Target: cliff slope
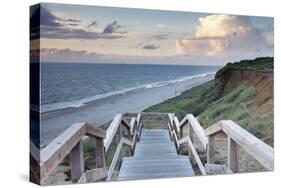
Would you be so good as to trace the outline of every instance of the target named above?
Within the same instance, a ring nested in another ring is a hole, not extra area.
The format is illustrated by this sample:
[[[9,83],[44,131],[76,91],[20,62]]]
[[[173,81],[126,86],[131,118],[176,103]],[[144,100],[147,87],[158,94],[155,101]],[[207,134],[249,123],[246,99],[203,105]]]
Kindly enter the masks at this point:
[[[233,63],[229,63],[217,72],[214,80],[193,88],[182,93],[181,95],[149,108],[144,111],[167,112],[175,112],[181,119],[187,113],[192,113],[197,116],[202,126],[207,127],[220,120],[225,119],[229,119],[234,121],[246,129],[253,134],[273,146],[273,58],[269,57],[265,57],[252,60],[245,60]]]

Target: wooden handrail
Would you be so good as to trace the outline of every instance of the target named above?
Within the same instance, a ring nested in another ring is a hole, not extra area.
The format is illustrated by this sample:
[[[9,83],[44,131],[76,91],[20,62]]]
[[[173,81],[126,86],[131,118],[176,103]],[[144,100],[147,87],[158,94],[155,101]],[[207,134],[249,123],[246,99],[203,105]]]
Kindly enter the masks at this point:
[[[111,123],[107,129],[106,133],[107,137],[104,139],[104,143],[105,151],[107,151],[109,147],[110,146],[114,136],[115,136],[116,133],[119,127],[122,120],[122,114],[117,114],[114,118]]]
[[[119,157],[123,146],[126,145],[130,146],[132,153],[134,152],[135,145],[136,143],[139,139],[141,130],[141,126],[140,121],[141,116],[139,113],[136,119],[133,117],[130,122],[130,125],[129,123],[125,123],[127,127],[128,134],[126,135],[130,135],[130,139],[132,134],[134,139],[130,140],[128,138],[122,137],[120,140],[116,150],[110,166],[108,172],[107,181],[111,180],[117,161],[118,157]]]
[[[93,137],[103,139],[106,135],[105,131],[97,128],[88,123],[75,123],[70,126],[61,134],[57,137],[50,143],[44,148],[40,150],[38,148],[37,152],[41,154],[40,155],[39,162],[37,157],[37,161],[40,170],[38,176],[40,179],[37,181],[40,183],[44,181],[51,173],[62,161],[67,155],[73,151],[76,146],[80,148],[79,143],[83,138],[83,136],[87,135]],[[36,157],[36,152],[34,155],[31,149],[31,155]]]
[[[138,114],[137,118],[132,122],[133,124],[128,123],[122,116],[122,114],[117,114],[106,131],[100,129],[89,123],[74,123],[65,130],[49,144],[44,148],[40,150],[32,143],[30,144],[31,149],[30,151],[32,159],[36,165],[31,167],[33,172],[36,174],[33,176],[38,178],[37,182],[41,184],[62,161],[70,153],[71,171],[71,178],[73,182],[95,181],[102,178],[106,178],[108,174],[105,162],[105,154],[112,142],[113,138],[116,134],[117,130],[122,124],[127,130],[127,138],[122,137],[121,142],[125,144],[130,144],[133,152],[137,140],[139,140],[141,126],[140,123],[141,114]],[[96,140],[96,169],[89,170],[84,172],[83,145],[82,141],[84,136],[94,137]],[[115,155],[120,155],[118,149]],[[91,177],[94,173],[97,177]],[[131,134],[135,137],[131,138]]]
[[[113,173],[117,162],[117,160],[120,154],[122,148],[124,144],[125,144],[131,147],[131,148],[133,147],[133,143],[132,141],[127,139],[123,137],[120,140],[120,141],[117,147],[116,151],[112,160],[111,165],[108,171],[107,180],[107,181],[111,180],[112,176]]]
[[[34,177],[37,178],[39,183],[43,182],[62,161],[68,155],[70,155],[71,173],[71,178],[73,182],[84,182],[95,181],[103,179],[111,180],[114,169],[123,147],[125,145],[129,146],[133,155],[136,144],[140,139],[142,125],[141,120],[141,113],[138,113],[136,117],[132,117],[129,122],[123,118],[123,114],[117,114],[113,119],[106,131],[102,130],[89,123],[76,123],[71,125],[67,129],[44,148],[40,150],[32,143],[30,143],[32,164],[31,169],[34,173]],[[274,166],[273,162],[273,148],[263,142],[248,132],[232,121],[228,120],[223,120],[204,130],[200,125],[196,118],[191,114],[187,114],[180,123],[176,114],[168,113],[168,125],[169,133],[176,146],[179,153],[181,154],[182,144],[188,143],[188,151],[190,160],[198,165],[202,175],[206,175],[206,170],[194,146],[193,139],[193,135],[197,136],[201,144],[207,153],[207,163],[210,168],[214,168],[215,140],[215,135],[223,131],[227,137],[228,146],[227,163],[224,169],[234,172],[238,172],[238,156],[237,145],[241,147],[259,162],[268,170],[273,170]],[[83,137],[86,136],[96,138],[96,168],[91,170],[84,171],[83,144]],[[122,126],[126,129],[126,133],[119,136],[120,140],[111,163],[107,171],[105,162],[105,155],[113,141],[113,139],[117,132],[123,133]],[[183,136],[183,127],[187,125],[187,135]]]
[[[206,175],[206,171],[204,166],[194,146],[189,136],[187,136],[187,142],[194,157],[199,168],[202,175]]]
[[[237,167],[237,158],[236,144],[237,144],[253,157],[262,165],[268,170],[274,170],[274,155],[273,148],[268,145],[235,123],[230,120],[222,120],[208,128],[205,131],[206,136],[210,137],[214,137],[214,135],[220,132],[224,132],[228,137],[228,165],[234,172],[238,169],[232,169]],[[209,153],[213,153],[214,146],[209,144]]]
[[[195,135],[196,134],[204,148],[205,150],[207,146],[207,138],[205,137],[204,130],[200,125],[196,118],[191,114],[187,114],[179,124],[179,122],[177,117],[173,114],[168,114],[169,121],[168,126],[169,132],[171,137],[174,141],[176,145],[178,150],[181,151],[181,148],[182,144],[188,143],[189,149],[188,147],[189,152],[189,156],[191,160],[191,161],[195,160],[200,170],[202,175],[206,175],[206,172],[203,164],[194,146],[191,138],[194,131]],[[188,127],[188,135],[184,137],[183,136],[183,126],[184,126],[187,125]]]
[[[200,142],[204,148],[205,150],[207,147],[208,140],[207,137],[206,138],[204,130],[201,126],[198,121],[193,115],[194,114],[187,114],[181,122],[179,126],[180,127],[182,127],[186,125],[190,125],[192,127],[193,131],[196,135],[198,138]]]

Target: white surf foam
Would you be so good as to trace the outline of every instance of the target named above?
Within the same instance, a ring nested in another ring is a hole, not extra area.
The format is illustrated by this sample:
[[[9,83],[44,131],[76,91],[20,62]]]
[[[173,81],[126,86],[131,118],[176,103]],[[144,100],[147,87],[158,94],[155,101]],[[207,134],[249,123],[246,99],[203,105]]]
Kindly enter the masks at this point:
[[[200,78],[215,74],[215,72],[205,72],[207,73],[203,73],[190,76],[182,77],[178,79],[164,81],[151,83],[135,87],[128,88],[121,90],[93,96],[70,102],[60,102],[49,104],[47,104],[41,105],[41,113],[43,113],[61,109],[70,108],[76,108],[84,106],[86,103],[97,100],[120,94],[125,94],[128,92],[130,92],[143,89],[149,89],[166,86],[167,85],[190,80],[198,78]]]

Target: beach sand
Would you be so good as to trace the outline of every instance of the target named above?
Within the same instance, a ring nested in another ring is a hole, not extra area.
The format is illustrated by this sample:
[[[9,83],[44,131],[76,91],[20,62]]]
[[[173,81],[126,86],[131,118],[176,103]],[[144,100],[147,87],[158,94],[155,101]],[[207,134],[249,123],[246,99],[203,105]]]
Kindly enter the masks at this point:
[[[109,121],[113,118],[115,114],[120,113],[131,112],[133,113],[140,112],[148,107],[156,104],[173,97],[190,88],[201,84],[214,78],[214,75],[208,75],[208,76],[171,84],[160,87],[150,88],[143,90],[137,90],[116,95],[90,102],[87,103],[83,106],[75,108],[69,108],[41,114],[41,134],[40,147],[44,147],[46,145],[66,129],[67,127],[76,122],[89,122],[93,124],[98,127],[103,124]]]

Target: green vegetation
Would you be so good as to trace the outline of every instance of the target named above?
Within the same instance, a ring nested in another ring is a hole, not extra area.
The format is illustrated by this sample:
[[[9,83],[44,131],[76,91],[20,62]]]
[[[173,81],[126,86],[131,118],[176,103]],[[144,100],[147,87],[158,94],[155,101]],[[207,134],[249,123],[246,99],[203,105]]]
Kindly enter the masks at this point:
[[[239,62],[232,63],[228,63],[221,69],[216,73],[216,77],[217,77],[223,74],[229,70],[234,69],[253,69],[258,71],[267,70],[272,70],[274,65],[273,64],[274,58],[272,57],[262,57],[252,60],[243,60]]]
[[[228,119],[232,120],[256,136],[263,139],[268,143],[271,144],[273,143],[273,117],[261,117],[251,108],[248,106],[252,103],[251,99],[253,99],[256,94],[255,88],[250,86],[243,85],[236,88],[231,92],[222,97],[217,103],[213,103],[208,106],[198,117],[199,122],[201,123],[203,127],[207,127],[222,119]]]
[[[181,120],[187,113],[191,113],[196,116],[203,127],[207,127],[222,119],[229,119],[235,121],[236,123],[267,143],[273,146],[273,117],[264,117],[257,114],[255,105],[254,104],[254,99],[257,93],[255,87],[249,85],[243,84],[236,87],[225,90],[221,82],[217,80],[213,80],[206,83],[186,91],[174,98],[165,101],[159,104],[152,106],[145,110],[147,112],[174,112]],[[231,68],[240,69],[254,69],[258,70],[273,69],[273,58],[258,58],[254,60],[245,60],[238,63],[228,64],[216,73],[217,75],[221,75]]]
[[[209,82],[193,88],[184,92],[180,95],[174,98],[165,101],[159,104],[152,106],[145,110],[147,112],[174,112],[181,119],[185,116],[187,112],[190,113],[194,114],[196,116],[200,114],[206,107],[219,99],[221,94],[221,90],[219,86],[215,86],[215,82],[213,81],[209,81]]]

